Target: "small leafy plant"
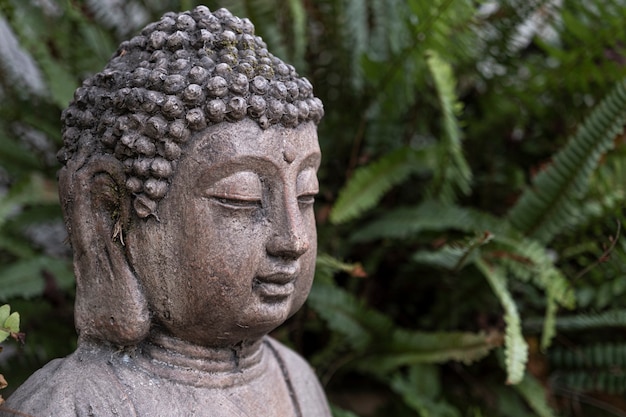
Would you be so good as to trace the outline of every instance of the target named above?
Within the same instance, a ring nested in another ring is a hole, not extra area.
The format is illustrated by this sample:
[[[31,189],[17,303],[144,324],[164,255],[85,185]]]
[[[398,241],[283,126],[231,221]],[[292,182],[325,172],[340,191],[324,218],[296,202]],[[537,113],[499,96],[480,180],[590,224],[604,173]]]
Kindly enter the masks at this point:
[[[23,341],[24,335],[19,332],[20,322],[20,316],[18,312],[11,313],[9,304],[0,306],[0,344],[10,337],[19,341]],[[0,373],[0,389],[6,388],[8,384],[3,375]],[[0,396],[0,406],[4,401],[1,395]],[[2,350],[2,346],[0,346],[0,351]]]

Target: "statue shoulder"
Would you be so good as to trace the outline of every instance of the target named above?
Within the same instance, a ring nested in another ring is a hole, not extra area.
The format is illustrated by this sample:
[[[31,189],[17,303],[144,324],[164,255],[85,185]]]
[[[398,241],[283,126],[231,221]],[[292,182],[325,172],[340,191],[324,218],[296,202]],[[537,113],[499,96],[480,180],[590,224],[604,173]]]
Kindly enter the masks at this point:
[[[3,408],[18,411],[24,415],[30,415],[40,417],[71,417],[96,416],[100,417],[119,416],[134,416],[135,412],[120,383],[117,379],[107,358],[113,351],[107,348],[79,347],[74,353],[63,359],[55,359],[36,372],[9,397]],[[0,407],[0,417],[14,417],[15,413],[3,412]]]
[[[292,386],[301,408],[304,417],[331,417],[331,412],[322,387],[314,371],[308,363],[297,353],[271,337],[265,337],[266,342],[271,348],[279,361],[285,375],[289,379],[288,383]]]

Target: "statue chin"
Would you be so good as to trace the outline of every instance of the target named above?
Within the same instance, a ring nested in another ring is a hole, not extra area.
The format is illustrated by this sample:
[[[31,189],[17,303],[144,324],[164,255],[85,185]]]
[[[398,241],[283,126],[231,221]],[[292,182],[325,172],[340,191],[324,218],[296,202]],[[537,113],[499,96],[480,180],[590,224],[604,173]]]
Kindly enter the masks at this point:
[[[269,53],[248,19],[239,19],[223,8],[213,12],[202,5],[189,12],[167,14],[122,45],[104,70],[86,80],[63,115],[65,147],[57,154],[64,165],[59,174],[59,192],[73,248],[76,280],[76,325],[80,336],[77,350],[66,358],[54,360],[29,378],[8,400],[5,407],[21,415],[88,416],[161,416],[182,415],[215,416],[268,415],[287,417],[330,417],[329,405],[314,373],[301,356],[266,335],[294,314],[305,302],[313,281],[317,244],[313,202],[319,189],[317,174],[321,158],[316,129],[324,111],[320,100],[313,96],[312,85],[289,65]]]

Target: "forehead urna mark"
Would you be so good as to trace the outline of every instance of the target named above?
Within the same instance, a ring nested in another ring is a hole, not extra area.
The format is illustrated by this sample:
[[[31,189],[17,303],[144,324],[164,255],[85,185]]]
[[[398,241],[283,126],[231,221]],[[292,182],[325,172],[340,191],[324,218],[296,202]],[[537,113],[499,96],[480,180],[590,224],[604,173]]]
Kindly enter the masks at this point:
[[[290,164],[295,160],[297,155],[297,151],[293,143],[285,139],[283,141],[283,159],[289,164]]]

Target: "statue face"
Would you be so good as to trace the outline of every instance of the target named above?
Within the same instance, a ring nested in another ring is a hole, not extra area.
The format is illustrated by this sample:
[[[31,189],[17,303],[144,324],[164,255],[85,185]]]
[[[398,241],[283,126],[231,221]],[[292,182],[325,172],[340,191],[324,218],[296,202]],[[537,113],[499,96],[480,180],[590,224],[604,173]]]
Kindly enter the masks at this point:
[[[254,121],[245,119],[236,123],[223,123],[209,127],[197,135],[179,162],[168,193],[159,204],[158,217],[135,221],[126,237],[129,259],[148,299],[156,324],[178,338],[206,346],[224,346],[258,338],[275,328],[301,307],[307,297],[313,278],[316,253],[316,232],[312,198],[319,191],[316,173],[321,158],[315,124],[306,123],[294,128],[274,126],[262,131]]]

